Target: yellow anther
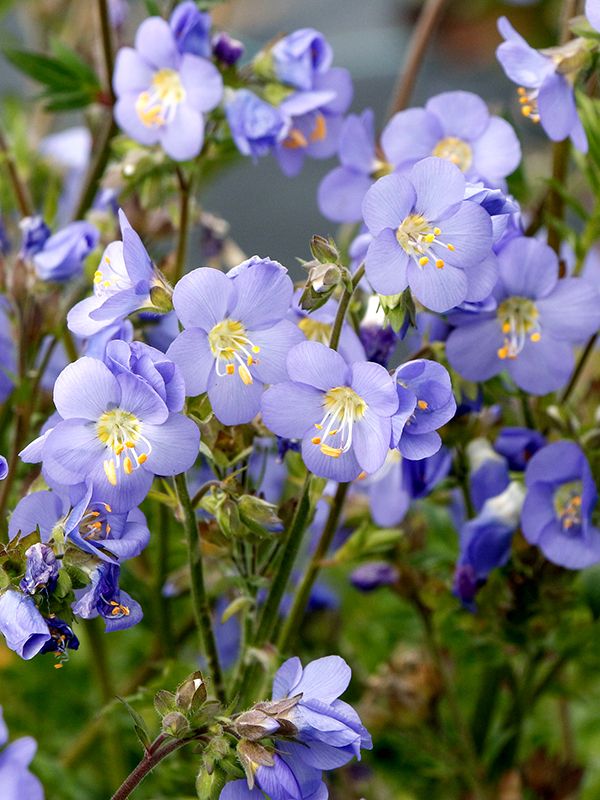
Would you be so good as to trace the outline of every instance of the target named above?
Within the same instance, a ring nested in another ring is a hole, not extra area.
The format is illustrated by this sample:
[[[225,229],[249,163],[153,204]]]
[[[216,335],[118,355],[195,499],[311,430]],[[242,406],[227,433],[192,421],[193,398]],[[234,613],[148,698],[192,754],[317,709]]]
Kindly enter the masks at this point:
[[[55,669],[61,669],[63,666],[63,664],[61,663],[56,663],[53,665]]]
[[[523,115],[526,117],[530,116],[533,110],[531,104],[527,104],[522,106],[521,110]]]
[[[313,130],[310,135],[310,141],[313,142],[320,141],[324,140],[327,134],[327,127],[325,118],[322,113],[317,113],[315,122],[315,126]]]
[[[429,233],[431,234],[427,234],[424,238],[425,242],[430,243],[434,242],[435,240],[435,234],[433,233]]]
[[[421,266],[425,266],[428,262],[429,264],[429,258],[425,256],[424,256],[419,259],[419,265]]]
[[[117,478],[115,466],[114,462],[111,460],[106,460],[103,464],[104,470],[109,483],[113,486],[117,486]]]
[[[252,377],[249,371],[246,366],[240,365],[238,368],[238,372],[240,377],[245,385],[249,385],[253,383]]]
[[[120,444],[115,447],[115,451],[116,455],[120,455],[123,451],[124,449],[124,445],[122,444]]]
[[[445,263],[442,259],[437,259],[435,262],[435,264],[436,268],[441,269],[444,267]]]
[[[447,244],[447,248],[450,252],[454,252],[455,250],[455,246],[451,244]]]
[[[504,322],[502,325],[502,332],[505,333],[509,333],[511,329],[511,326],[509,322]]]
[[[103,284],[106,288],[110,287],[111,283],[110,281],[106,280]]]
[[[246,362],[248,366],[252,366],[255,362],[256,363],[252,357],[253,356],[248,356]]]
[[[523,96],[520,96],[518,99],[519,103],[522,104],[526,104],[529,102],[527,97]]]
[[[530,336],[530,340],[533,342],[539,342],[541,338],[541,334],[539,332],[535,332]]]
[[[325,444],[321,444],[320,449],[323,454],[327,456],[335,458],[339,458],[342,453],[342,448],[335,448]]]
[[[235,366],[232,364],[227,364],[226,367],[226,373],[229,375],[233,375],[235,372]]]
[[[422,410],[426,410],[428,408],[428,404],[427,401],[423,400],[418,400],[417,404],[418,408]]]
[[[143,453],[138,456],[138,462],[140,465],[145,463],[146,462],[148,457],[147,454]]]
[[[497,350],[497,354],[500,359],[503,360],[507,358],[508,354],[508,348],[506,347],[502,347]]]
[[[251,349],[252,352],[256,354],[260,352],[260,347],[256,345],[253,345]]]
[[[102,272],[98,271],[95,271],[93,279],[95,284],[102,282],[103,278]]]
[[[133,464],[131,458],[127,457],[124,460],[123,464],[124,472],[128,475],[130,475],[133,471]]]
[[[307,147],[308,143],[307,139],[301,131],[297,128],[293,128],[289,133],[287,137],[283,142],[283,146],[289,149],[298,149],[302,148]]]
[[[357,477],[357,481],[358,480],[362,481],[363,480],[367,477],[367,473],[365,471],[361,471]]]
[[[317,423],[315,423],[315,427],[320,430],[321,430],[323,426],[321,424]]]
[[[125,446],[128,448],[135,448],[135,442],[131,441],[132,440],[128,440],[125,442]]]
[[[523,87],[518,87],[517,89],[517,93],[522,96],[526,94],[527,92],[527,90]]]
[[[107,512],[111,513],[112,512],[112,508],[109,504],[105,503],[104,505]]]
[[[321,444],[321,438],[317,436],[316,436],[312,438],[311,441],[313,444],[317,445]]]

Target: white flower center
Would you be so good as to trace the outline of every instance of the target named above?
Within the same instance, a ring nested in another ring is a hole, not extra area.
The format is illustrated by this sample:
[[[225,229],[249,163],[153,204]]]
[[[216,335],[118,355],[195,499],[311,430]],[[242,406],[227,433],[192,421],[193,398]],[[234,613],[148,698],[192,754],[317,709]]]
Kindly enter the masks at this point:
[[[139,95],[136,101],[135,108],[139,118],[146,127],[154,128],[168,124],[172,121],[178,105],[186,99],[186,91],[183,86],[179,74],[174,70],[166,68],[154,73],[150,88]]]
[[[248,337],[245,328],[241,322],[230,319],[225,319],[215,325],[208,334],[208,339],[211,350],[216,360],[216,371],[219,376],[235,374],[235,361],[238,365],[237,369],[240,379],[247,385],[251,384],[253,380],[249,367],[259,362],[254,356],[260,352],[260,347],[252,343]],[[225,362],[225,372],[220,371],[221,367],[221,362]]]
[[[350,387],[340,386],[328,390],[325,394],[322,403],[325,413],[320,422],[314,425],[320,433],[311,439],[312,443],[319,446],[322,454],[335,458],[348,451],[352,447],[353,425],[362,418],[368,407],[365,401]],[[327,443],[327,438],[339,436],[337,446],[333,446]]]
[[[421,268],[425,267],[433,257],[436,268],[441,269],[445,266],[445,262],[440,256],[438,248],[443,248],[451,252],[455,251],[454,245],[441,241],[442,230],[438,227],[433,225],[420,214],[410,214],[401,222],[396,231],[396,239],[402,248],[415,262]]]
[[[497,354],[500,359],[515,359],[523,349],[528,339],[535,343],[541,340],[541,329],[538,321],[539,313],[533,301],[522,297],[511,297],[501,303],[497,311],[497,317],[504,335],[504,345],[498,349]]]
[[[116,486],[121,468],[127,476],[144,463],[145,463],[152,450],[150,443],[141,433],[142,425],[141,421],[131,413],[121,409],[117,408],[105,412],[100,416],[96,424],[96,434],[98,438],[108,449],[112,450],[111,456],[105,460],[103,465],[106,476],[111,485]],[[137,453],[135,449],[147,448],[146,452]]]

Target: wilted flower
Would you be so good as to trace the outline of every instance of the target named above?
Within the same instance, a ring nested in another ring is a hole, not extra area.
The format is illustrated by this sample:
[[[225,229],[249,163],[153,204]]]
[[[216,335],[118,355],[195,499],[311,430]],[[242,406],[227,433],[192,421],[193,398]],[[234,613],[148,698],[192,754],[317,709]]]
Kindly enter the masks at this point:
[[[51,591],[58,577],[59,567],[55,554],[51,547],[43,543],[35,543],[28,548],[25,552],[26,560],[26,570],[25,575],[19,585],[23,592],[27,594],[35,594],[39,589],[47,587],[49,591]]]
[[[59,282],[68,280],[81,274],[83,270],[84,261],[97,245],[100,237],[99,231],[92,225],[83,221],[78,221],[69,224],[55,234],[49,237],[33,257],[33,262],[37,275],[41,280]]]
[[[120,568],[114,564],[102,563],[94,571],[91,576],[91,583],[87,588],[75,591],[77,599],[73,604],[73,613],[83,619],[91,619],[99,616],[104,619],[107,632],[129,628],[137,624],[143,617],[141,606],[126,593],[121,590],[118,583]]]
[[[384,462],[389,446],[391,431],[391,416],[397,410],[398,400],[393,381],[385,369],[377,364],[362,362],[348,364],[340,354],[317,342],[303,342],[292,348],[287,355],[287,369],[290,380],[272,385],[264,395],[262,403],[263,421],[272,431],[281,437],[301,439],[303,459],[309,469],[317,475],[340,481],[352,481],[363,471],[368,473],[376,471]]]
[[[458,168],[444,159],[426,158],[416,164],[407,176],[389,175],[380,179],[366,194],[363,204],[364,220],[374,238],[369,247],[365,261],[367,278],[376,291],[385,295],[399,294],[409,286],[413,294],[424,306],[438,312],[447,310],[467,300],[483,300],[492,291],[496,278],[496,270],[489,260],[492,243],[492,227],[489,215],[478,204],[463,200],[465,192],[465,178]]]
[[[600,562],[600,531],[593,521],[598,499],[597,490],[589,464],[584,453],[575,442],[561,441],[550,444],[538,451],[528,463],[525,474],[527,492],[521,518],[523,534],[530,543],[538,546],[550,561],[570,569],[581,569]]]

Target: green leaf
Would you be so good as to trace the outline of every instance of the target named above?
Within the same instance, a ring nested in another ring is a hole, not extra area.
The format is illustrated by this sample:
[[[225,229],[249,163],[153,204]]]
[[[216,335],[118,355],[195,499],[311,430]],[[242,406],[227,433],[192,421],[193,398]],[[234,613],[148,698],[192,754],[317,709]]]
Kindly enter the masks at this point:
[[[142,717],[137,710],[132,707],[124,698],[117,696],[117,698],[126,708],[134,724],[134,729],[138,738],[146,751],[151,743],[151,739],[145,723]]]

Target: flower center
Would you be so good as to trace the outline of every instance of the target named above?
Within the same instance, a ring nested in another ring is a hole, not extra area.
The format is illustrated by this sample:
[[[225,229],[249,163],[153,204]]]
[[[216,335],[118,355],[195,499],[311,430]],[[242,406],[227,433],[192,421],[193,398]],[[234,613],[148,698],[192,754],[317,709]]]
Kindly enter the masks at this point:
[[[121,467],[125,475],[130,475],[133,471],[145,463],[152,450],[150,443],[141,433],[142,424],[140,420],[129,412],[116,408],[105,412],[100,416],[96,424],[96,435],[103,444],[112,451],[113,455],[104,461],[104,471],[110,484],[116,486]],[[136,453],[136,448],[140,448],[140,444],[147,448],[147,452]]]
[[[379,159],[375,159],[373,163],[372,168],[371,177],[375,180],[385,176],[393,173],[394,169],[392,165],[385,160]]]
[[[515,359],[523,349],[528,339],[534,343],[539,342],[541,338],[541,329],[538,321],[539,313],[533,301],[522,297],[511,297],[500,304],[497,311],[497,318],[501,326],[504,337],[503,345],[498,349],[497,354],[500,359]]]
[[[317,112],[315,116],[315,121],[313,129],[307,137],[299,128],[292,128],[283,143],[283,146],[288,149],[300,149],[305,148],[311,143],[322,141],[326,138],[327,132],[327,125],[326,120],[323,114]]]
[[[351,448],[354,423],[362,419],[368,406],[364,400],[350,387],[342,386],[330,389],[325,394],[322,403],[325,413],[320,423],[314,423],[320,433],[311,439],[312,443],[319,446],[322,453],[335,459]],[[334,444],[327,444],[327,437],[332,437]]]
[[[127,289],[132,286],[127,274],[123,274],[119,269],[121,265],[118,259],[115,265],[109,256],[105,254],[97,270],[95,271],[93,280],[94,286],[94,294],[98,297],[107,297],[119,291]]]
[[[179,74],[174,70],[166,68],[158,71],[154,74],[150,88],[139,95],[136,101],[135,108],[140,119],[146,127],[155,128],[170,123],[174,116],[178,105],[186,99],[186,91],[181,82]]]
[[[473,158],[472,150],[469,144],[463,140],[457,137],[449,136],[440,140],[432,151],[432,156],[448,160],[465,172],[470,168]]]
[[[218,376],[231,375],[235,373],[235,362],[237,362],[239,376],[246,385],[252,384],[253,380],[249,367],[259,362],[253,356],[260,352],[260,347],[252,343],[248,337],[245,329],[241,322],[230,319],[225,319],[215,325],[208,334],[209,345],[216,360],[216,371]],[[225,372],[220,371],[221,361],[226,362]]]
[[[558,488],[554,495],[554,505],[556,513],[562,525],[563,531],[575,533],[581,526],[582,519],[581,512],[582,481],[574,481],[569,483],[564,484]]]
[[[82,538],[88,541],[100,541],[109,537],[111,531],[111,527],[107,519],[107,514],[112,511],[111,507],[105,503],[95,503],[87,508],[79,523],[79,532]]]
[[[298,326],[305,335],[308,340],[319,342],[328,346],[331,332],[331,323],[322,322],[311,318],[307,316],[303,318],[298,322]]]
[[[455,248],[452,244],[442,242],[439,237],[443,234],[439,227],[433,225],[420,214],[411,214],[404,219],[396,230],[396,239],[405,252],[410,256],[420,268],[424,267],[433,259],[436,268],[440,269],[445,266],[445,261],[440,257],[439,248],[443,248],[451,252],[455,252]]]
[[[540,119],[538,108],[537,99],[539,93],[539,89],[532,89],[528,90],[524,87],[518,87],[517,92],[521,109],[521,114],[535,123],[539,123]]]

